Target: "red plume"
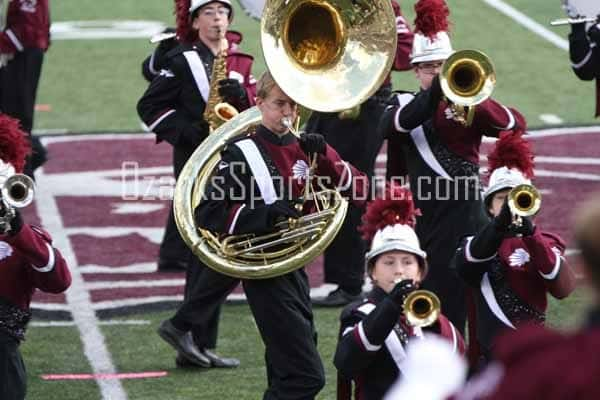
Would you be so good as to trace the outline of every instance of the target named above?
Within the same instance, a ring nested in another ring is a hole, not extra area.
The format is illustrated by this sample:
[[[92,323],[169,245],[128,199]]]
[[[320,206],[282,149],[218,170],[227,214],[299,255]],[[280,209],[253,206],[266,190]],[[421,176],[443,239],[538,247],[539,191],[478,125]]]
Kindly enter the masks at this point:
[[[19,121],[4,114],[0,113],[0,159],[6,163],[11,164],[17,172],[21,173],[25,164],[25,158],[30,152],[30,147],[29,142],[26,138],[26,133],[21,130],[19,125]]]
[[[522,131],[506,131],[500,133],[500,137],[497,141],[492,151],[488,156],[488,173],[490,174],[495,170],[504,166],[510,169],[517,169],[526,177],[530,179],[534,177],[534,156],[530,142],[525,139]]]
[[[191,0],[175,0],[175,10],[177,30],[177,36],[180,42],[187,43],[191,43],[196,42],[198,38],[197,33],[191,26],[191,20],[189,11]]]
[[[419,210],[414,208],[413,197],[411,191],[398,185],[388,184],[383,197],[375,199],[368,204],[365,212],[362,218],[362,224],[358,229],[365,240],[371,241],[377,231],[389,225],[402,224],[408,225],[414,228],[416,221],[416,216],[421,215]]]
[[[415,32],[419,32],[425,36],[433,39],[439,31],[449,31],[449,21],[448,23],[449,10],[444,0],[419,0],[414,6],[416,14],[415,25]]]

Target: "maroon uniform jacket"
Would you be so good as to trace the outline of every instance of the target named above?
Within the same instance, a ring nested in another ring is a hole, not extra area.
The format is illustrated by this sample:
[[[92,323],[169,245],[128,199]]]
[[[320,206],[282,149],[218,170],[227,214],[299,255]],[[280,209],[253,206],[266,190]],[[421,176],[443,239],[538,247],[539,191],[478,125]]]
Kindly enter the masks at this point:
[[[600,358],[597,353],[600,346],[600,308],[591,313],[585,329],[575,334],[566,335],[551,331],[539,326],[525,326],[516,331],[512,331],[499,338],[493,354],[497,361],[491,364],[482,373],[470,380],[462,391],[453,397],[454,400],[528,400],[533,399],[556,400],[594,400],[600,398],[600,386],[597,381],[600,376]]]
[[[494,338],[503,330],[516,328],[523,323],[532,322],[543,324],[547,305],[548,284],[559,275],[560,268],[568,268],[564,255],[565,245],[562,239],[556,235],[542,231],[538,226],[533,235],[524,237],[510,237],[503,239],[496,253],[485,259],[478,259],[473,256],[472,245],[473,236],[465,238],[458,249],[454,261],[458,274],[471,286],[476,289],[477,320],[476,329],[477,339],[486,358],[488,358]]]
[[[69,287],[71,282],[71,276],[66,263],[59,251],[52,246],[50,236],[40,228],[24,224],[21,229],[16,235],[3,237],[0,242],[0,328],[20,340],[23,339],[25,325],[29,317],[29,308],[32,297],[36,289],[51,293],[61,293]]]
[[[13,53],[20,52],[28,48],[35,48],[46,50],[49,46],[49,33],[50,25],[48,4],[48,0],[10,0],[7,16],[7,25],[4,31],[0,32],[0,53]]]
[[[305,183],[305,176],[308,166],[308,158],[301,148],[295,136],[290,133],[280,137],[260,125],[254,134],[229,144],[222,153],[222,160],[216,169],[212,184],[208,187],[205,199],[201,202],[196,211],[196,219],[201,226],[214,232],[234,234],[264,232],[272,229],[268,221],[268,206],[279,199],[297,199],[303,195]],[[337,187],[344,194],[350,196],[350,201],[359,206],[363,205],[368,194],[368,181],[363,173],[341,159],[333,148],[326,146],[326,154],[318,156],[316,175],[326,179],[321,182],[331,187]]]
[[[342,311],[340,336],[334,360],[338,373],[338,400],[351,400],[350,380],[354,380],[354,399],[359,400],[380,400],[402,373],[400,367],[405,355],[404,347],[409,339],[418,337],[424,334],[438,334],[447,339],[452,343],[456,352],[463,354],[465,350],[464,340],[458,330],[442,314],[435,324],[422,330],[413,328],[406,324],[403,313],[381,288],[375,287],[366,300],[350,304]]]
[[[411,69],[410,56],[414,35],[402,14],[400,7],[396,1],[392,0],[391,2],[396,19],[397,37],[397,46],[392,69],[396,71],[403,71]],[[390,83],[391,79],[389,74],[383,85]]]
[[[167,53],[168,60],[167,65],[152,82],[138,103],[138,113],[151,132],[156,133],[158,142],[165,140],[172,144],[178,144],[190,126],[195,126],[204,137],[209,134],[208,127],[202,117],[209,94],[210,81],[214,56],[210,50],[200,41],[193,45],[181,45]],[[227,59],[227,68],[228,78],[238,79],[247,92],[247,98],[244,104],[232,104],[240,111],[255,104],[256,82],[251,73],[253,57],[238,50],[234,42],[230,42]]]

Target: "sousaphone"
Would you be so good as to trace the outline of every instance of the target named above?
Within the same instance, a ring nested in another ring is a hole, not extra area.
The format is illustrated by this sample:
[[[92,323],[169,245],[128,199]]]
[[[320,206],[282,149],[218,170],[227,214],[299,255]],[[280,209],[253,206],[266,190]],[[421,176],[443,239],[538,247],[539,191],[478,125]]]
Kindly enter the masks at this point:
[[[359,1],[271,0],[265,5],[261,25],[262,50],[270,72],[284,92],[301,105],[312,110],[336,112],[350,108],[363,102],[380,87],[390,70],[396,50],[395,16],[389,0]],[[260,236],[250,235],[224,236],[198,228],[193,218],[194,210],[204,194],[212,172],[220,159],[220,152],[231,139],[245,135],[260,123],[261,116],[258,108],[254,107],[239,114],[214,131],[196,150],[185,165],[178,179],[174,195],[174,212],[177,225],[183,239],[197,257],[208,266],[223,274],[243,279],[262,279],[281,275],[308,264],[324,251],[340,229],[347,210],[347,201],[335,190],[320,188],[311,192],[310,198],[314,201],[315,211],[298,219],[279,224],[276,232]]]

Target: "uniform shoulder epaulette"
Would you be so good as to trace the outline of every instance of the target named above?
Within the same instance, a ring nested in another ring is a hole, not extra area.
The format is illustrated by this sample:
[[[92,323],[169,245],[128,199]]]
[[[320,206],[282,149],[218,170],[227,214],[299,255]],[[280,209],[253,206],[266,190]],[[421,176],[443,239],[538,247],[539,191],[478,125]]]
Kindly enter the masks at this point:
[[[234,50],[229,50],[229,56],[233,56],[247,58],[251,60],[254,60],[254,57],[251,55],[247,53],[242,52],[238,49],[232,49]]]

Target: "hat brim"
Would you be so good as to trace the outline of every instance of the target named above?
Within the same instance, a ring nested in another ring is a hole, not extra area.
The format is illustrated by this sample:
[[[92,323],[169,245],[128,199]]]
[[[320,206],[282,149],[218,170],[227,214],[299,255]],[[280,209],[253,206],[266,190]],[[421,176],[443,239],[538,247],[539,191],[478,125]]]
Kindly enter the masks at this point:
[[[377,256],[390,251],[402,251],[413,254],[426,260],[427,255],[424,251],[419,248],[415,248],[402,241],[395,241],[390,241],[379,247],[368,252],[365,256],[365,260],[368,262]]]

